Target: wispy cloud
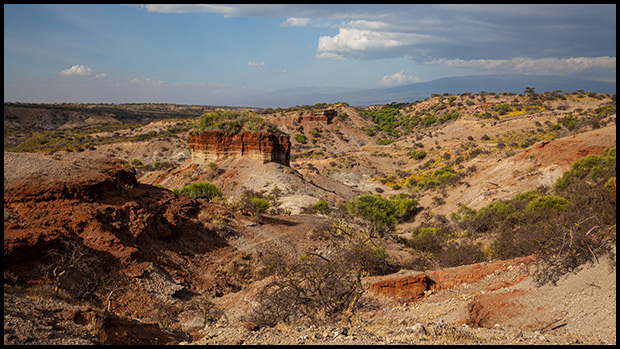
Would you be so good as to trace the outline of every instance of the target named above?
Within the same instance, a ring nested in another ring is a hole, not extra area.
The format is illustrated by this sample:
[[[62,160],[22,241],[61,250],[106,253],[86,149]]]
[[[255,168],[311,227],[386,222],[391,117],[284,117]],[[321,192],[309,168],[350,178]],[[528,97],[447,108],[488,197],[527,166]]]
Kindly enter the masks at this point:
[[[281,23],[280,26],[283,27],[305,27],[309,25],[311,21],[311,19],[307,18],[300,18],[290,17],[285,20],[285,22]]]
[[[288,17],[284,22],[280,24],[280,27],[302,27],[321,28],[325,28],[334,26],[330,22],[322,19],[312,18],[308,18]]]
[[[248,66],[253,67],[262,67],[264,66],[264,62],[262,62],[258,63],[251,60],[248,62]]]
[[[268,72],[273,73],[285,73],[289,72],[286,69],[278,70],[266,67],[264,62],[256,62],[252,60],[250,60],[247,65],[250,67],[254,67],[258,69],[259,70]]]
[[[104,78],[108,76],[104,73],[96,74],[93,73],[92,69],[80,64],[76,64],[69,68],[60,72],[59,75],[62,76],[82,76],[98,78]]]
[[[127,83],[130,84],[143,86],[150,87],[160,87],[166,84],[166,82],[162,80],[157,79],[145,78],[134,78]]]
[[[580,73],[606,72],[615,74],[616,66],[616,57],[604,56],[600,57],[541,58],[535,59],[524,57],[517,57],[509,59],[479,59],[473,60],[451,59],[434,59],[424,63],[430,65],[443,65],[452,68],[458,68],[473,69],[479,71],[498,73],[511,74],[544,75],[564,75]]]
[[[419,81],[421,80],[417,77],[404,74],[402,70],[400,72],[390,75],[383,76],[379,83],[380,86],[396,86],[411,83],[421,82]]]

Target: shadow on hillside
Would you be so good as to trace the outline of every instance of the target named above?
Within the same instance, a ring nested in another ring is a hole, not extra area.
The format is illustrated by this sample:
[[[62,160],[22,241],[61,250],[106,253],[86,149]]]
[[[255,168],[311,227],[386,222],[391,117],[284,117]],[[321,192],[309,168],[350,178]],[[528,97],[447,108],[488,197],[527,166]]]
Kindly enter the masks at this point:
[[[296,226],[300,224],[297,222],[286,220],[281,218],[277,218],[272,216],[262,216],[260,220],[262,224],[279,225],[292,226]]]

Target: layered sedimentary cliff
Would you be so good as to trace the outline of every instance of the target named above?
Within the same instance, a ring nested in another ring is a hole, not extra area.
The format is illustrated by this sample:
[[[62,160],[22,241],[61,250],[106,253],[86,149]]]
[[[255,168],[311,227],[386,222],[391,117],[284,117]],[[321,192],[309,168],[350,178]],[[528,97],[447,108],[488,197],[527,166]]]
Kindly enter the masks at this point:
[[[198,163],[216,161],[227,158],[236,157],[241,157],[261,160],[265,163],[270,162],[274,162],[289,166],[291,145],[288,134],[279,132],[257,132],[245,130],[236,134],[227,134],[221,131],[204,131],[197,134],[190,134],[190,146],[192,162]]]
[[[326,124],[330,124],[333,118],[337,115],[337,111],[333,109],[329,109],[321,111],[317,111],[301,112],[297,120],[298,123],[312,121],[321,122]]]

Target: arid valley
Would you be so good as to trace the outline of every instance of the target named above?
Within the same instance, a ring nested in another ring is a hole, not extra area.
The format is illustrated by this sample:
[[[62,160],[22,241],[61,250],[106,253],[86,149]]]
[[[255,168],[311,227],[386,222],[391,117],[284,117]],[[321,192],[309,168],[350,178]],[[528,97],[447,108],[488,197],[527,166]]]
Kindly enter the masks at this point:
[[[436,94],[421,101],[360,107],[338,102],[273,109],[164,104],[4,104],[4,344],[554,344],[616,344],[615,193],[616,95],[590,92],[546,92],[525,89],[524,93],[490,93]]]

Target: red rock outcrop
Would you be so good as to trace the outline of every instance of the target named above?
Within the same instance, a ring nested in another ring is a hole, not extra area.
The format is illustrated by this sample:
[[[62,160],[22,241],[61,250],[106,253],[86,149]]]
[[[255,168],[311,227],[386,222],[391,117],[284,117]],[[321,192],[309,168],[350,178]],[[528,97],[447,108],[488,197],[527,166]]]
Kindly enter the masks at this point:
[[[297,120],[298,123],[307,122],[311,122],[311,121],[324,123],[326,124],[330,124],[332,120],[337,114],[336,110],[332,109],[328,109],[320,112],[315,111],[305,112],[301,112]]]
[[[424,297],[426,291],[434,289],[436,282],[430,278],[427,274],[423,273],[422,274],[394,279],[385,280],[372,284],[369,289],[375,292],[384,294],[397,300],[405,302],[418,300]]]
[[[533,257],[523,257],[509,260],[479,263],[470,265],[467,265],[422,273],[415,275],[389,279],[377,282],[370,285],[369,289],[374,292],[386,295],[400,302],[416,301],[424,297],[426,291],[433,290],[448,289],[466,283],[471,283],[482,279],[488,275],[492,274],[498,270],[506,271],[508,267],[523,263],[527,264],[533,261]],[[494,289],[510,286],[510,283],[493,285]]]
[[[291,145],[289,135],[281,132],[269,132],[265,131],[257,132],[246,130],[236,134],[227,134],[221,131],[203,131],[197,134],[190,133],[190,140],[191,160],[196,163],[203,162],[209,162],[234,157],[242,157],[261,160],[265,163],[270,162],[274,162],[289,166]]]

